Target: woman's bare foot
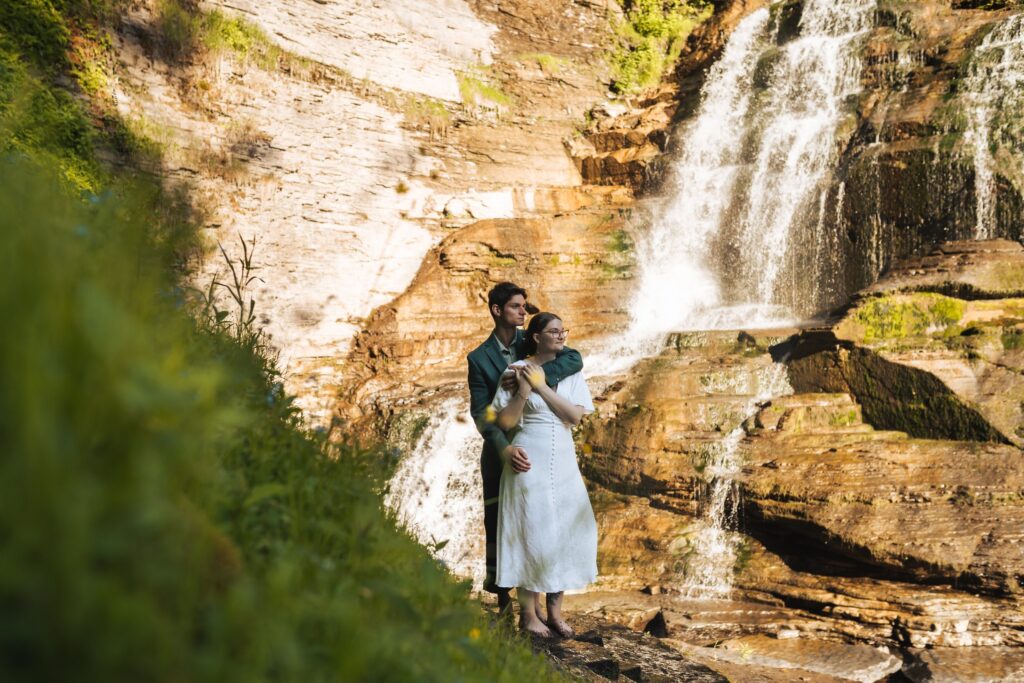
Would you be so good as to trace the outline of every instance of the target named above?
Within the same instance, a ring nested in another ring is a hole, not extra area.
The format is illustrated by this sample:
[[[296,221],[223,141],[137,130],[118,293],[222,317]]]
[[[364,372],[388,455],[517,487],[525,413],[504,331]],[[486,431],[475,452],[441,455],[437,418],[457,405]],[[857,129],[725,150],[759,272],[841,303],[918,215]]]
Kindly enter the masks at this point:
[[[553,631],[563,638],[572,638],[575,634],[574,630],[571,627],[564,619],[558,618],[553,618],[546,621],[547,626]]]
[[[520,630],[542,638],[550,638],[554,635],[543,621],[532,619],[520,619]]]

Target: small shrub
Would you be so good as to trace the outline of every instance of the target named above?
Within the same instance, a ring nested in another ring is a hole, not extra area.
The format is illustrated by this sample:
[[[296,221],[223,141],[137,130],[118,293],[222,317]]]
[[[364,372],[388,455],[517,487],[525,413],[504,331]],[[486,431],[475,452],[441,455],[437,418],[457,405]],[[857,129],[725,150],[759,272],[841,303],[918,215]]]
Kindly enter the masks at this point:
[[[622,0],[627,18],[614,27],[617,38],[617,45],[609,56],[613,74],[613,90],[620,93],[634,93],[658,84],[664,74],[677,60],[687,38],[693,29],[709,17],[713,11],[712,3],[702,0]]]
[[[1001,338],[1003,349],[1008,351],[1011,350],[1019,350],[1024,349],[1024,331],[1017,329],[1009,329],[1003,331]]]
[[[447,135],[451,116],[446,106],[439,100],[430,97],[409,95],[405,98],[402,108],[406,121],[416,127],[424,125],[428,127],[431,139],[444,139]]]
[[[183,4],[177,0],[160,0],[157,10],[156,23],[159,40],[160,51],[165,58],[171,61],[182,61],[193,54],[199,46],[202,27],[200,18],[196,14],[196,10]]]

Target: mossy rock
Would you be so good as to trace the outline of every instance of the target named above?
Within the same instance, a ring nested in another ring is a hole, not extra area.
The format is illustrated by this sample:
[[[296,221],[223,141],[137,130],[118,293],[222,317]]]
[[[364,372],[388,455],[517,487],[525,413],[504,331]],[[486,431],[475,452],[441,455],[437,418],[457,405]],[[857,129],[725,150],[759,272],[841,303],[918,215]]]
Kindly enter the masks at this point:
[[[869,298],[860,303],[836,328],[836,334],[839,338],[867,344],[910,337],[917,337],[939,333],[959,324],[964,315],[965,303],[961,300],[932,293],[912,293],[908,294],[895,294]]]

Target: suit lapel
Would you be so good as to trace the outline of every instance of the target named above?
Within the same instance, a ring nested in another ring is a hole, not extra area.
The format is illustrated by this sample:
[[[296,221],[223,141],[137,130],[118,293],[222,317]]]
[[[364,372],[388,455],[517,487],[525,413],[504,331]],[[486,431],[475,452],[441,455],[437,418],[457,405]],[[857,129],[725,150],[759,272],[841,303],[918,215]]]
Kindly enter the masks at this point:
[[[486,354],[495,368],[496,372],[495,377],[498,378],[504,372],[507,367],[506,361],[501,353],[499,343],[493,333],[485,345],[485,350]]]

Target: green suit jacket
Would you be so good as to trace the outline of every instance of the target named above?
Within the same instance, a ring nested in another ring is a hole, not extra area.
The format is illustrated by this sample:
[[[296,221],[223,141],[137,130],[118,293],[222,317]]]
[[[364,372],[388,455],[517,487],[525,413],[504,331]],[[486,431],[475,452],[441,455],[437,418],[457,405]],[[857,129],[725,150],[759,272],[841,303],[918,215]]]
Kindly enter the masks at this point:
[[[470,392],[470,412],[478,430],[484,438],[484,457],[490,452],[498,457],[509,443],[504,432],[493,422],[489,422],[484,418],[487,406],[491,404],[500,384],[500,378],[507,367],[506,359],[501,354],[499,343],[493,334],[488,339],[467,356],[468,368],[468,381]],[[583,364],[581,355],[573,349],[565,348],[556,358],[542,366],[546,376],[546,383],[553,388],[563,379],[582,370]],[[516,348],[517,356],[522,356],[521,347],[525,337],[521,330],[517,330],[513,344]]]

